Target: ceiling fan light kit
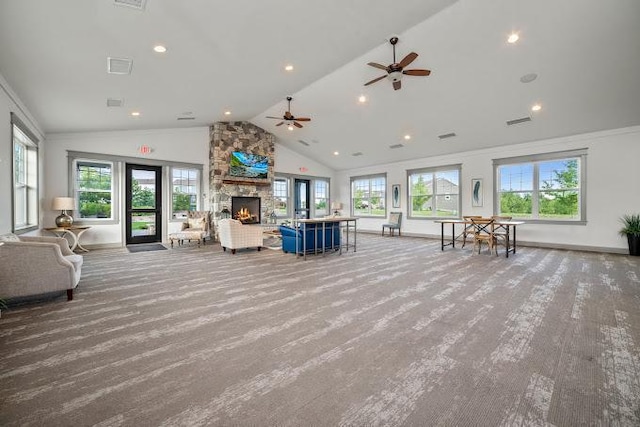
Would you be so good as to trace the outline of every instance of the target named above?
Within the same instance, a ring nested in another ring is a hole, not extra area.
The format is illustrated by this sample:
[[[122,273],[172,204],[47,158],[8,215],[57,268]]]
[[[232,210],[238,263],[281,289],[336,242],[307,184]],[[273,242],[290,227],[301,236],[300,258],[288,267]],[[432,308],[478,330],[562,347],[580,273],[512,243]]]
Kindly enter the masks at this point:
[[[392,37],[389,41],[393,48],[393,62],[387,66],[372,62],[367,63],[369,66],[380,69],[385,70],[388,74],[376,78],[363,85],[367,86],[385,78],[392,82],[394,90],[399,90],[401,87],[401,80],[403,75],[422,76],[429,76],[431,72],[430,70],[422,69],[417,69],[405,70],[405,68],[415,60],[418,56],[416,52],[411,52],[404,57],[400,62],[396,62],[396,54],[395,47],[399,40],[397,37]]]

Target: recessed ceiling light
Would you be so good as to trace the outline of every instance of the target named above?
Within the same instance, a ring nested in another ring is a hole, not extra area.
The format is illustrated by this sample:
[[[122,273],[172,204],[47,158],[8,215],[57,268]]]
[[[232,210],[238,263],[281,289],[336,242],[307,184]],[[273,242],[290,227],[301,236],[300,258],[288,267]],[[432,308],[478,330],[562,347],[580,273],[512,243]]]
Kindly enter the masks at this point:
[[[293,125],[289,124],[287,128],[289,131],[293,131],[294,129]]]
[[[228,116],[231,115],[231,111],[228,110],[224,112],[224,115]]]
[[[293,65],[289,64],[287,64],[284,69],[287,71],[293,71],[294,68]]]
[[[529,73],[524,75],[520,78],[520,80],[522,83],[529,83],[537,79],[537,74],[535,73]]]
[[[405,136],[404,134],[404,138],[405,140],[409,140],[411,139],[411,135],[407,134]]]
[[[138,117],[136,116],[140,116],[141,113],[138,111],[133,111],[132,113],[131,111],[131,116]]]
[[[153,47],[153,50],[158,53],[165,53],[167,50],[165,46],[161,45],[157,45]]]
[[[539,104],[535,104],[531,107],[531,111],[537,112],[541,110],[542,108],[543,107]]]
[[[519,39],[519,35],[516,33],[511,33],[508,37],[507,42],[511,44],[512,44],[516,43]]]
[[[366,103],[367,99],[365,95],[360,95],[358,99],[358,102],[361,103]]]
[[[334,155],[336,156],[340,154],[339,153],[338,151],[334,151],[333,154]]]

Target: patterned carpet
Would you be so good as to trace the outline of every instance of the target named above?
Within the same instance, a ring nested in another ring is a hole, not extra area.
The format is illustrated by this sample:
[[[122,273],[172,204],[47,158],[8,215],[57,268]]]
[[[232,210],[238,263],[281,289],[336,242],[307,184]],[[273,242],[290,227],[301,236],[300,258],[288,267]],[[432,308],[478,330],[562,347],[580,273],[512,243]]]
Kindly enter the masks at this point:
[[[394,238],[360,234],[358,252],[308,257],[307,262],[275,250],[239,250],[236,255],[223,252],[218,244],[188,245],[165,251],[129,253],[124,249],[87,252],[82,280],[72,303],[60,298],[12,308],[0,318],[0,425],[138,426],[209,425],[299,426],[440,425],[450,426],[591,425],[640,425],[640,258],[620,255],[524,248],[508,259],[457,249],[440,252],[439,241],[408,237]]]

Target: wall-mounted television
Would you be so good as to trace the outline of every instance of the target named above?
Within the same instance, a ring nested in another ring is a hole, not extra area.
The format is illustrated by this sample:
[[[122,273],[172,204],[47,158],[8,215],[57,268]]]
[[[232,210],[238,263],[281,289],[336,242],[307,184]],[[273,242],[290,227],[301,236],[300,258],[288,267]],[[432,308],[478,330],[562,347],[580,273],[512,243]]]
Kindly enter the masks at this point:
[[[232,152],[230,159],[230,170],[229,174],[234,177],[266,179],[268,176],[268,166],[269,158],[266,156],[259,155],[242,152]]]

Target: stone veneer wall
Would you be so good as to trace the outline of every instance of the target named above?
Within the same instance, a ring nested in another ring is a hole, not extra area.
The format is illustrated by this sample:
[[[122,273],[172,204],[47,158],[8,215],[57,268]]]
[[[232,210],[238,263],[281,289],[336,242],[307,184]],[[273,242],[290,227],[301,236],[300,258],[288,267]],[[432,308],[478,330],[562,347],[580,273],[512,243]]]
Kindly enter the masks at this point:
[[[210,205],[212,210],[215,234],[217,239],[217,222],[220,218],[220,211],[225,207],[231,210],[231,196],[252,196],[261,198],[261,215],[263,223],[274,208],[272,187],[274,171],[275,136],[248,122],[240,122],[216,122],[210,128]],[[261,179],[237,178],[229,176],[229,158],[233,151],[245,152],[269,157],[268,176],[267,180]]]

